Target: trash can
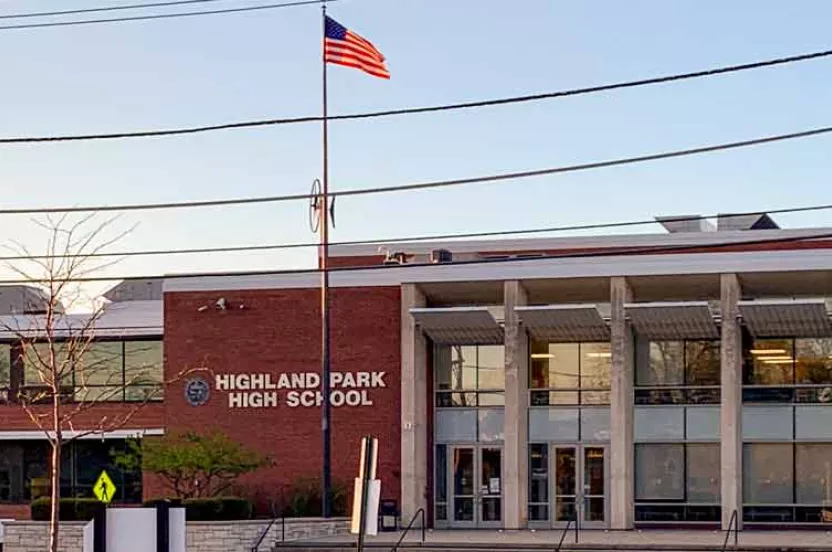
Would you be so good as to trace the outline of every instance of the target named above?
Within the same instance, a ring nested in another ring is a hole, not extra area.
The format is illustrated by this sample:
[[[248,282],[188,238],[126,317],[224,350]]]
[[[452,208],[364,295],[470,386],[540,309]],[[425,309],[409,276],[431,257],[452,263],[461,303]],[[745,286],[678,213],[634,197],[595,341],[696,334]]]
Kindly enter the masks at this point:
[[[379,508],[379,514],[378,527],[380,532],[387,532],[396,531],[398,528],[399,514],[397,506],[397,501],[393,499],[384,499],[380,501]]]

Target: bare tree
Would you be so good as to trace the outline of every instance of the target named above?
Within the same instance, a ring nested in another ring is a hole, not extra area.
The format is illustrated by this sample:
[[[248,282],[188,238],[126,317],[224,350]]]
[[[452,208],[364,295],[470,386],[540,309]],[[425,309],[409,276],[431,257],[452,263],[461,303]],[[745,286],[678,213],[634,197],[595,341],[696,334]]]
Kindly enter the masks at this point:
[[[106,343],[96,342],[97,327],[107,309],[106,301],[90,293],[88,280],[119,261],[105,255],[106,249],[124,237],[129,232],[114,229],[115,218],[98,222],[94,214],[74,221],[65,215],[34,222],[48,234],[45,254],[34,254],[24,244],[16,243],[9,247],[15,252],[9,267],[21,280],[40,292],[40,312],[2,316],[4,329],[14,342],[16,366],[23,365],[23,382],[15,399],[33,424],[44,433],[51,448],[50,482],[51,486],[50,538],[49,552],[58,552],[59,512],[62,449],[67,442],[92,433],[105,433],[125,426],[144,405],[163,391],[160,363],[134,366],[129,373],[113,373],[113,352]],[[124,398],[128,388],[144,390],[143,396],[136,397],[116,415],[97,414],[96,406]],[[108,337],[116,337],[120,328],[105,328],[102,323],[102,332],[106,329]],[[75,309],[87,311],[82,314],[72,314]]]

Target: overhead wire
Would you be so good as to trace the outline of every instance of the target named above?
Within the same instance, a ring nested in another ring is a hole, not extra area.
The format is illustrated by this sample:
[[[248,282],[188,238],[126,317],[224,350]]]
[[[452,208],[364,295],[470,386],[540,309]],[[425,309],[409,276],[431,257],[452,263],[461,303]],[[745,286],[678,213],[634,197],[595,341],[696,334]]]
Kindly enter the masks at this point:
[[[695,79],[819,59],[832,56],[832,49],[735,65],[725,66],[685,73],[673,74],[650,78],[535,94],[507,97],[476,101],[338,115],[327,116],[327,121],[344,121],[467,109],[540,101],[550,99],[578,96],[665,83]],[[324,121],[322,116],[300,116],[294,117],[253,120],[189,127],[105,133],[10,137],[0,138],[0,145],[25,144],[142,138],[173,136],[239,129],[319,122]],[[287,6],[320,3],[320,0],[308,0],[273,6]],[[266,6],[259,9],[271,9]]]
[[[772,143],[805,138],[832,133],[832,125],[797,132],[767,136],[738,141],[635,156],[531,170],[471,177],[375,187],[348,189],[328,193],[330,197],[346,197],[452,187],[523,179],[548,175],[568,173],[635,164],[757,146]],[[311,199],[309,192],[284,195],[177,202],[84,206],[65,207],[9,208],[0,208],[0,215],[10,215],[93,212],[117,212],[212,207],[234,205],[260,204]]]
[[[458,233],[448,233],[373,239],[336,241],[328,243],[330,247],[347,246],[403,244],[433,241],[446,241],[462,239],[488,237],[503,237],[507,236],[632,227],[661,224],[655,219],[638,220],[554,226],[537,228]],[[320,242],[302,242],[300,243],[289,243],[174,249],[165,249],[113,252],[95,252],[83,255],[86,258],[155,256],[247,252],[297,249],[319,247]],[[815,211],[832,210],[832,203],[808,206],[728,213],[724,215],[735,217],[749,216],[764,213],[769,215],[802,213]],[[28,255],[0,256],[0,261],[43,260],[65,258],[75,256],[70,254],[56,255],[43,255],[33,254]],[[689,222],[718,217],[718,213],[713,215],[686,216],[672,217],[673,222]],[[707,238],[710,234],[704,233],[702,238]]]
[[[0,25],[0,31],[72,26],[98,24],[167,19],[248,12],[277,9],[317,4],[321,4],[323,0],[296,0],[296,1],[231,8],[225,8],[213,10],[206,10],[130,16],[115,18],[85,19],[81,20],[61,21],[7,25]],[[324,0],[331,3],[337,0]]]
[[[604,251],[545,253],[534,257],[484,258],[436,264],[430,263],[409,263],[405,264],[333,267],[327,268],[330,273],[418,268],[428,268],[522,262],[526,263],[547,260],[638,256],[650,254],[680,254],[693,251],[701,253],[705,250],[712,252],[740,247],[793,243],[814,240],[832,239],[832,232],[820,232],[813,234],[798,236],[762,238],[720,243],[658,246],[645,246],[626,248],[617,248]],[[241,277],[263,275],[313,274],[321,272],[320,268],[296,270],[274,271],[179,273],[159,275],[91,276],[64,279],[60,281],[82,283],[121,281],[168,280],[208,277]],[[0,279],[0,285],[17,285],[39,283],[47,283],[47,279]]]
[[[29,18],[52,17],[90,13],[145,9],[161,7],[171,7],[185,5],[202,4],[220,2],[226,2],[230,0],[171,0],[167,1],[124,5],[113,5],[85,8],[52,11],[30,12],[25,12],[5,14],[0,14],[0,20],[23,19]]]

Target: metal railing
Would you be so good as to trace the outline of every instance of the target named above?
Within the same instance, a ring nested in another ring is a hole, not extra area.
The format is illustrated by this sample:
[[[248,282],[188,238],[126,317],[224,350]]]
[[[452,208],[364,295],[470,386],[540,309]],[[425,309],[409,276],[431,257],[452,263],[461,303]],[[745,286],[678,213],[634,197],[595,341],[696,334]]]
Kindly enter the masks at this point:
[[[281,539],[279,542],[285,542],[285,515],[283,515],[279,518],[273,518],[270,522],[266,528],[261,534],[255,544],[251,547],[250,552],[258,552],[260,546],[265,539],[276,522],[279,521],[281,522]]]
[[[724,552],[727,550],[728,543],[731,533],[732,526],[734,529],[734,548],[738,547],[738,534],[739,526],[738,511],[736,508],[732,513],[723,545],[722,550]]]
[[[396,543],[390,552],[396,552],[413,526],[414,523],[418,517],[421,517],[421,540],[420,545],[424,545],[425,539],[426,526],[425,519],[425,512],[424,508],[419,508],[414,514],[409,523]]]
[[[558,544],[554,552],[560,552],[561,548],[566,536],[569,531],[570,527],[574,522],[575,536],[575,543],[577,544],[579,541],[579,528],[577,512],[576,512],[575,516],[567,522],[567,524],[563,530]]]

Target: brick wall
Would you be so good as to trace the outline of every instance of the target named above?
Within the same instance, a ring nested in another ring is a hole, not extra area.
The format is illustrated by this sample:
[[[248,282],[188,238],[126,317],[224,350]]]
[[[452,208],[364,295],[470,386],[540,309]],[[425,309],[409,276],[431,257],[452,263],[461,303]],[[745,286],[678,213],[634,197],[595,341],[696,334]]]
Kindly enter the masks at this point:
[[[218,429],[273,459],[274,465],[240,479],[243,493],[261,503],[280,499],[281,490],[300,477],[319,477],[321,470],[321,412],[319,407],[290,407],[286,402],[287,390],[279,390],[281,403],[272,408],[229,408],[228,392],[214,389],[215,375],[269,373],[275,383],[281,374],[321,372],[320,315],[320,291],[314,289],[171,293],[165,294],[166,378],[203,365],[214,374],[203,374],[213,387],[206,405],[190,406],[184,394],[184,384],[179,382],[166,389],[165,420],[168,431]],[[379,469],[384,498],[400,498],[400,292],[398,287],[376,288],[338,288],[331,291],[332,372],[384,372],[384,387],[366,390],[373,405],[332,408],[332,476],[352,489],[352,479],[357,475],[360,436],[370,433],[380,438]],[[225,312],[212,308],[219,297],[224,297],[230,306]]]
[[[215,552],[248,551],[255,544],[262,533],[269,526],[269,521],[250,521],[208,522],[189,522],[186,526],[186,546],[188,552]],[[48,548],[49,527],[47,522],[15,522],[4,524],[3,552],[42,552]],[[299,541],[320,538],[345,533],[348,528],[348,522],[340,518],[327,521],[311,519],[287,520],[285,529],[286,541]],[[83,528],[87,523],[63,522],[59,535],[59,552],[83,552]],[[281,527],[279,523],[272,526],[259,549],[265,552],[270,550],[273,544],[281,539]]]

